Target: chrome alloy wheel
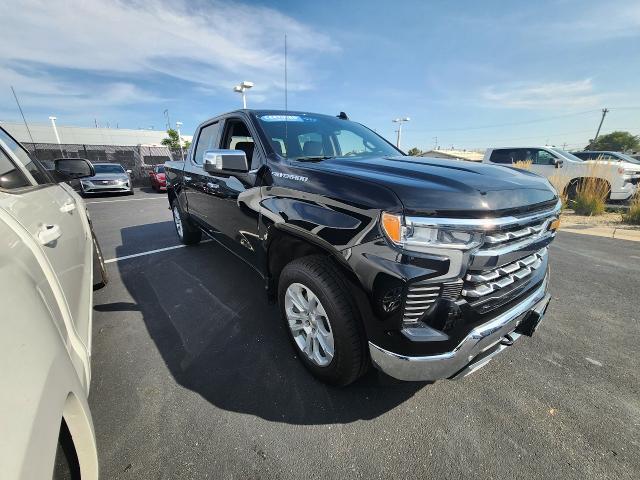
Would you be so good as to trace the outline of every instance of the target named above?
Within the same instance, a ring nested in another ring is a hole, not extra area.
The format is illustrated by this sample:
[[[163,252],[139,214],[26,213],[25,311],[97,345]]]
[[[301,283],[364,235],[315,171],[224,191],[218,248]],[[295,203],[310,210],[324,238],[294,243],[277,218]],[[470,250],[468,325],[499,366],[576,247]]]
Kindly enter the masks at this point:
[[[285,295],[285,311],[287,318],[287,322],[296,344],[302,353],[306,355],[309,360],[321,367],[326,366],[332,361],[334,354],[334,339],[330,323],[326,312],[317,296],[307,287],[300,283],[292,283],[287,289]]]
[[[176,204],[173,208],[173,217],[177,232],[180,238],[183,238],[183,227],[182,222],[180,217],[180,213],[178,208]]]

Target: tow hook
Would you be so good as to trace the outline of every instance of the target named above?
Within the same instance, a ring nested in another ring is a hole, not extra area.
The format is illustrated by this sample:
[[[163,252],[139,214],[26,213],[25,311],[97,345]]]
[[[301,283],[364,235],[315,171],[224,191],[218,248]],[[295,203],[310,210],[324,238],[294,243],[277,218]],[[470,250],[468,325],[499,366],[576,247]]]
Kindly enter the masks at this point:
[[[501,339],[500,344],[504,346],[512,346],[515,340],[512,338],[510,334],[507,334]]]

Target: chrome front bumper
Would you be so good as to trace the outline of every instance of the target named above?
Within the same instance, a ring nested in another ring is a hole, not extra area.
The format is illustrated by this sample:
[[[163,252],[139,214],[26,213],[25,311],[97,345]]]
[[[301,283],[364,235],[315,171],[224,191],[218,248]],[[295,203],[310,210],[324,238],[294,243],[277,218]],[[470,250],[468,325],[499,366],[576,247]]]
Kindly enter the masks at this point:
[[[496,355],[505,349],[522,335],[514,330],[531,315],[537,315],[541,321],[551,297],[547,290],[548,277],[546,277],[541,286],[517,305],[488,322],[473,329],[453,351],[429,356],[406,356],[388,351],[370,342],[369,346],[371,358],[376,368],[397,379],[411,381],[433,381],[441,379],[454,379],[461,378],[477,370],[488,363]]]

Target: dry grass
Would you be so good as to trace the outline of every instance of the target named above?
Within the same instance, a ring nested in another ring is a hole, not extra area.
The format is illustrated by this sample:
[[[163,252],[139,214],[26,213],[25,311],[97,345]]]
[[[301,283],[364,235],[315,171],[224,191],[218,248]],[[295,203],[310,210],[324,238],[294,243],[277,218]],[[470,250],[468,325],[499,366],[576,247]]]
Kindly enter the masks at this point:
[[[587,172],[586,178],[581,178],[575,186],[575,197],[573,207],[577,214],[590,216],[601,215],[604,213],[607,200],[610,192],[611,178],[613,170],[610,165],[599,163],[590,163]]]
[[[558,195],[562,202],[562,210],[567,209],[569,200],[568,198],[567,185],[570,180],[569,175],[565,174],[558,168],[555,173],[548,177],[548,180],[558,193]]]
[[[637,193],[632,201],[631,201],[629,210],[627,212],[622,214],[622,221],[625,223],[635,225],[640,225],[640,193]]]
[[[532,160],[519,160],[513,163],[513,167],[525,170],[531,170]]]

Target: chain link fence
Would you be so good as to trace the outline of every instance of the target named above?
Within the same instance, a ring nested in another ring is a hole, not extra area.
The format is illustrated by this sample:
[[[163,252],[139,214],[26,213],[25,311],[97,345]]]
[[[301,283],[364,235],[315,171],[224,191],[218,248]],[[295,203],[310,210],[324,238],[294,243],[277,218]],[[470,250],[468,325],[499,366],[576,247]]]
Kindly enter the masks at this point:
[[[181,160],[181,154],[179,150],[175,151],[165,146],[147,146],[143,145],[129,146],[97,145],[68,144],[22,143],[38,160],[51,168],[53,160],[60,158],[84,158],[94,163],[119,163],[127,170],[132,170],[131,176],[135,186],[149,185],[149,173],[154,166],[173,160]]]

